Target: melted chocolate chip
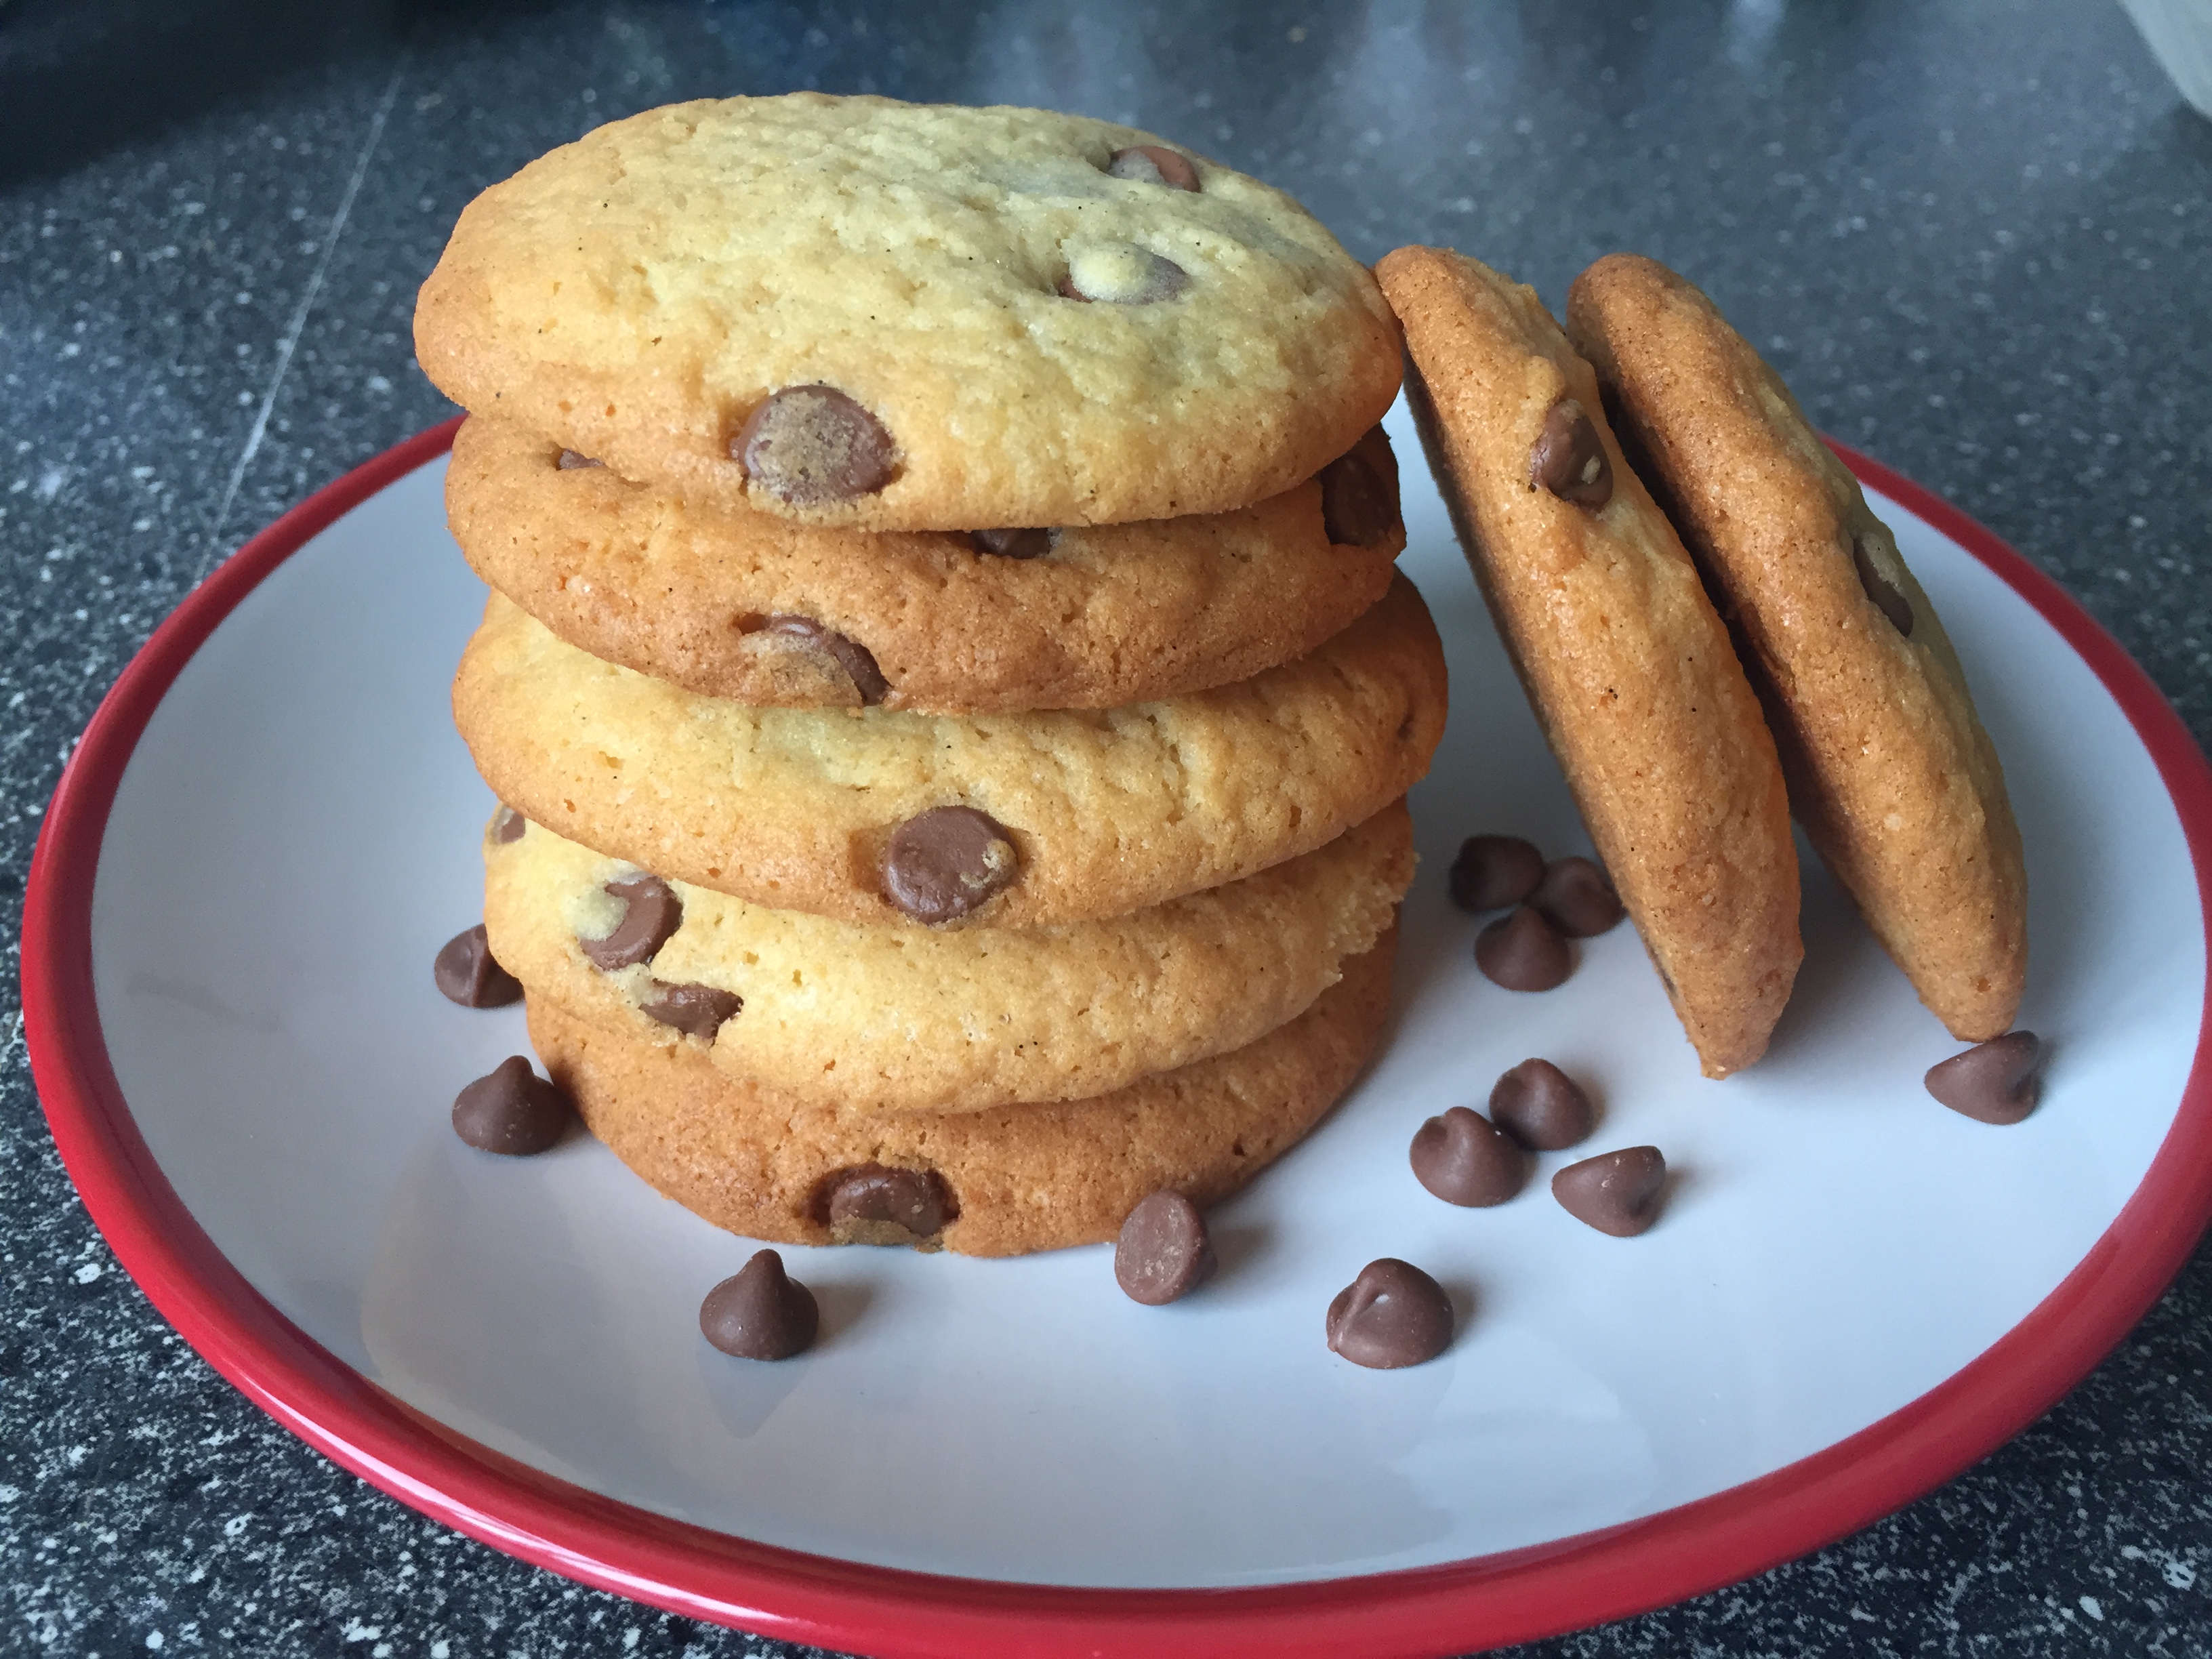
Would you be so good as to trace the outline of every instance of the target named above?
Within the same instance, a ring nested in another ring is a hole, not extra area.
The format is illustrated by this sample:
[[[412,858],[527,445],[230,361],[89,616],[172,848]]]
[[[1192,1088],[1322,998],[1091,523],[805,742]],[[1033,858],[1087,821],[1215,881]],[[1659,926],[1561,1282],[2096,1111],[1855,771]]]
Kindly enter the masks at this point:
[[[896,1169],[870,1163],[836,1172],[827,1179],[826,1219],[841,1242],[891,1244],[923,1243],[933,1239],[957,1213],[957,1207],[936,1171]]]
[[[524,816],[511,807],[501,805],[495,814],[490,825],[490,837],[495,844],[511,844],[521,839],[526,831],[529,823]]]
[[[453,938],[439,951],[434,963],[434,978],[439,990],[452,1001],[471,1009],[507,1006],[522,997],[522,986],[495,960],[489,946],[486,927],[481,923]]]
[[[1851,545],[1853,564],[1862,587],[1866,595],[1902,636],[1910,637],[1915,620],[1912,609],[1905,594],[1876,569],[1870,556],[1870,550],[1878,544],[1872,536],[1863,533],[1854,538]]]
[[[1613,1237],[1633,1237],[1647,1230],[1658,1217],[1660,1195],[1668,1173],[1663,1156],[1656,1146],[1641,1146],[1606,1153],[1571,1164],[1555,1173],[1551,1183],[1555,1198],[1569,1213],[1593,1228]]]
[[[670,983],[656,980],[651,981],[647,995],[638,1003],[640,1012],[657,1022],[711,1043],[722,1024],[743,1010],[743,999],[735,993],[696,982]]]
[[[1011,884],[1019,875],[1019,857],[1006,830],[987,814],[964,805],[933,808],[901,824],[890,837],[882,858],[881,874],[884,895],[907,916],[935,926],[968,915]]]
[[[574,1115],[570,1099],[555,1085],[535,1075],[527,1059],[517,1054],[501,1062],[492,1073],[465,1086],[456,1097],[452,1112],[453,1127],[460,1139],[475,1148],[505,1156],[531,1155],[548,1150],[561,1139]]]
[[[560,454],[556,465],[559,470],[576,470],[604,467],[604,463],[573,449],[564,448]]]
[[[735,1357],[774,1361],[799,1353],[813,1344],[819,1327],[819,1310],[816,1298],[805,1286],[788,1278],[778,1251],[763,1249],[735,1275],[714,1285],[700,1304],[699,1321],[702,1334],[714,1348]]]
[[[1026,561],[1050,554],[1057,540],[1057,531],[1041,528],[1001,528],[970,532],[970,543],[979,554]]]
[[[1528,474],[1531,488],[1542,487],[1562,500],[1594,508],[1603,507],[1610,499],[1613,484],[1610,464],[1593,422],[1584,408],[1572,398],[1563,398],[1553,405],[1531,453]]]
[[[1129,243],[1081,247],[1071,254],[1068,272],[1057,287],[1062,297],[1085,302],[1097,301],[1126,305],[1159,303],[1179,296],[1189,284],[1188,273],[1174,261]]]
[[[1503,1073],[1494,1086],[1489,1101],[1491,1117],[1498,1127],[1528,1147],[1540,1151],[1559,1151],[1584,1139],[1595,1127],[1595,1112],[1585,1091],[1551,1061],[1531,1058]]]
[[[579,947],[588,960],[603,970],[616,970],[649,961],[682,924],[682,902],[661,878],[647,873],[606,883],[603,890],[625,903],[624,915],[611,931],[600,939],[578,939]]]
[[[1532,1163],[1525,1149],[1480,1115],[1466,1107],[1452,1107],[1440,1115],[1428,1119],[1414,1134],[1410,1149],[1410,1166],[1422,1187],[1449,1203],[1468,1207],[1487,1207],[1509,1200],[1524,1187]]]
[[[879,706],[890,689],[872,653],[841,632],[830,629],[811,617],[780,612],[767,617],[763,631],[810,647],[829,655],[852,680],[864,706]]]
[[[1477,937],[1474,952],[1479,969],[1496,984],[1514,991],[1539,992],[1556,988],[1571,975],[1574,964],[1571,949],[1540,914],[1525,905],[1484,927]]]
[[[1428,1273],[1401,1260],[1385,1257],[1372,1261],[1330,1304],[1325,1326],[1329,1349],[1354,1364],[1374,1369],[1392,1369],[1420,1364],[1444,1352],[1453,1336],[1453,1310],[1445,1291]]]
[[[1217,1263],[1202,1215],[1188,1198],[1171,1189],[1151,1193],[1131,1211],[1120,1231],[1115,1255],[1115,1274],[1120,1286],[1132,1299],[1148,1305],[1163,1305],[1182,1297],[1213,1271]]]
[[[1929,1068],[1924,1079],[1929,1093],[1942,1104],[1978,1121],[1997,1125],[2014,1124],[2029,1115],[2039,1101],[2044,1054],[2039,1038],[2028,1030],[2014,1030],[1966,1050]]]
[[[1201,187],[1195,168],[1187,157],[1164,146],[1143,145],[1121,149],[1111,155],[1106,170],[1109,175],[1118,179],[1158,185],[1190,192],[1198,192]]]
[[[1553,861],[1545,867],[1541,880],[1526,902],[1529,907],[1541,913],[1565,938],[1592,938],[1612,929],[1626,914],[1602,867],[1590,859],[1571,855]]]
[[[730,447],[750,482],[787,503],[802,507],[845,501],[883,489],[895,474],[896,447],[891,436],[876,416],[844,392],[823,384],[787,387],[771,395],[752,411]]]
[[[1377,424],[1350,450],[1324,467],[1317,477],[1322,488],[1325,530],[1331,544],[1369,546],[1382,541],[1398,529],[1401,521],[1397,465],[1385,431]]]
[[[1537,847],[1520,837],[1484,835],[1466,839],[1449,873],[1449,890],[1454,903],[1468,911],[1487,910],[1520,903],[1534,891],[1543,876],[1546,865]]]

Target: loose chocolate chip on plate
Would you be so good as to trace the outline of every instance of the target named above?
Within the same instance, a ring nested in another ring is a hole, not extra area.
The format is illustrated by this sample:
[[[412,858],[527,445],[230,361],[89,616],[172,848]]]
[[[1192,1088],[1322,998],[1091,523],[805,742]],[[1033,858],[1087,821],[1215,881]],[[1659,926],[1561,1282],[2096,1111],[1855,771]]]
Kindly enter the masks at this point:
[[[682,902],[667,884],[656,876],[642,874],[605,883],[604,891],[624,902],[624,914],[611,932],[599,939],[578,939],[579,946],[586,958],[601,969],[612,971],[649,961],[679,927],[682,920]]]
[[[730,447],[750,482],[788,504],[804,507],[848,501],[882,489],[893,477],[896,450],[890,435],[876,416],[844,392],[823,384],[787,387],[772,394],[752,411]]]
[[[926,924],[937,925],[967,915],[1014,881],[1019,872],[1019,857],[1006,830],[984,812],[963,805],[933,808],[901,824],[888,839],[880,871],[885,896],[905,915]]]
[[[451,1117],[455,1132],[466,1144],[486,1152],[509,1156],[532,1155],[549,1149],[561,1139],[574,1114],[569,1098],[555,1085],[535,1075],[527,1059],[516,1054],[501,1062],[492,1073],[465,1086],[456,1097]]]
[[[1115,1275],[1121,1289],[1133,1299],[1148,1305],[1163,1305],[1182,1297],[1213,1271],[1217,1263],[1203,1218],[1194,1204],[1178,1191],[1163,1190],[1151,1194],[1131,1210],[1120,1231],[1115,1255]]]
[[[1382,427],[1371,428],[1349,451],[1323,468],[1317,477],[1322,488],[1325,531],[1332,545],[1370,546],[1384,539],[1401,524],[1398,474],[1395,456]]]
[[[1084,302],[1097,301],[1124,305],[1153,304],[1174,299],[1183,292],[1190,283],[1188,272],[1174,261],[1130,243],[1118,243],[1082,247],[1070,253],[1068,273],[1058,287],[1063,297]]]
[[[743,999],[735,993],[696,982],[670,983],[653,979],[638,1007],[649,1018],[711,1043],[721,1025],[743,1009]]]
[[[1474,952],[1479,969],[1492,981],[1510,991],[1545,992],[1564,982],[1573,969],[1573,951],[1542,915],[1525,905],[1484,927],[1477,937]]]
[[[1453,902],[1464,910],[1481,911],[1521,903],[1537,886],[1544,875],[1545,861],[1534,844],[1519,837],[1485,835],[1466,839],[1449,873],[1449,889]]]
[[[1968,1049],[1928,1069],[1924,1081],[1929,1092],[1940,1103],[1976,1121],[1997,1125],[2015,1124],[2031,1113],[2039,1101],[2044,1052],[2035,1034],[2017,1030]]]
[[[1366,1265],[1356,1279],[1332,1301],[1325,1322],[1329,1349],[1352,1363],[1374,1369],[1392,1369],[1420,1364],[1444,1352],[1453,1338],[1453,1312],[1448,1296],[1434,1279],[1416,1267],[1395,1258],[1380,1258]]]
[[[556,464],[559,470],[576,470],[604,467],[604,463],[573,449],[564,448],[560,454]]]
[[[1902,636],[1910,637],[1914,623],[1913,610],[1905,594],[1876,569],[1870,557],[1870,550],[1877,544],[1872,537],[1863,533],[1853,538],[1851,547],[1853,564],[1863,592]]]
[[[998,528],[970,532],[970,543],[979,554],[1019,560],[1026,560],[1043,556],[1052,551],[1057,538],[1057,531],[1042,528]]]
[[[1529,477],[1531,487],[1542,487],[1561,499],[1595,509],[1608,502],[1613,487],[1610,464],[1593,422],[1584,408],[1572,398],[1563,398],[1552,406],[1530,453]]]
[[[702,1302],[698,1318],[702,1336],[716,1349],[735,1357],[774,1361],[793,1356],[811,1346],[819,1329],[817,1300],[805,1285],[788,1278],[779,1252],[763,1249],[754,1255],[738,1273],[717,1284]]]
[[[529,823],[524,816],[511,807],[501,805],[495,814],[490,827],[491,839],[497,844],[510,844],[521,839],[526,831]]]
[[[1433,1195],[1455,1205],[1470,1207],[1490,1207],[1512,1198],[1526,1184],[1531,1161],[1522,1146],[1480,1115],[1466,1107],[1454,1107],[1426,1121],[1415,1133],[1410,1149],[1411,1167],[1420,1184]]]
[[[1567,938],[1592,938],[1612,929],[1626,914],[1604,869],[1593,860],[1576,855],[1554,860],[1546,866],[1541,880],[1525,902],[1541,914]]]
[[[454,937],[439,951],[434,963],[434,978],[439,990],[453,1002],[472,1009],[507,1006],[522,997],[522,986],[495,961],[490,951],[485,927],[481,923]]]
[[[1195,168],[1186,156],[1164,146],[1143,145],[1118,149],[1110,156],[1106,171],[1114,178],[1163,185],[1190,192],[1198,192],[1201,187]]]
[[[796,614],[779,613],[768,616],[762,631],[817,650],[830,656],[851,678],[864,706],[880,706],[890,689],[872,653],[846,635],[830,629],[812,618]]]
[[[1641,1234],[1655,1222],[1668,1170],[1662,1155],[1656,1146],[1642,1146],[1606,1153],[1568,1165],[1555,1174],[1551,1183],[1555,1198],[1571,1215],[1603,1233],[1623,1237]]]
[[[957,1213],[957,1207],[936,1171],[892,1168],[872,1163],[840,1170],[827,1179],[826,1219],[841,1242],[896,1244],[925,1242],[933,1238]]]
[[[1489,1099],[1491,1117],[1498,1127],[1525,1146],[1538,1151],[1558,1151],[1585,1139],[1595,1126],[1595,1113],[1586,1092],[1553,1062],[1532,1057],[1500,1075]]]

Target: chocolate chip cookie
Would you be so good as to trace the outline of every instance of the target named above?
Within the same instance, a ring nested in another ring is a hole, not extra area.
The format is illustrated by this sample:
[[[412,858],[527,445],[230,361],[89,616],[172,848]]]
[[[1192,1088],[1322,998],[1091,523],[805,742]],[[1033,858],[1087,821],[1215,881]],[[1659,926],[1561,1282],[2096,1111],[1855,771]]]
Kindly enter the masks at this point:
[[[1595,263],[1572,286],[1568,319],[1577,344],[1595,368],[1608,403],[1744,641],[1808,835],[1928,1006],[1959,1039],[1984,1041],[2009,1030],[2022,994],[2027,965],[2026,880],[2021,843],[1994,748],[1978,719],[1959,659],[1932,607],[1852,476],[1810,426],[1780,379],[1693,285],[1647,258],[1617,254]]]
[[[1759,1058],[1802,960],[1798,876],[1782,775],[1759,708],[1687,554],[1621,455],[1606,423],[1594,377],[1532,292],[1450,251],[1410,247],[1387,255],[1376,274],[1407,331],[1412,409],[1465,550],[1593,838],[1709,1076],[1725,1076]]]

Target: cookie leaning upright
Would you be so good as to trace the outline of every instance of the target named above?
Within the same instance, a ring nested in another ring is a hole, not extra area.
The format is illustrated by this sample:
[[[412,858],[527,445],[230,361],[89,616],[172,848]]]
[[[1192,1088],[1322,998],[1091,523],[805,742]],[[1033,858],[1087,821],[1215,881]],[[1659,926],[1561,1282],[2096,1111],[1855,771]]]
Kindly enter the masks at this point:
[[[1760,1057],[1802,960],[1797,872],[1784,790],[1772,740],[1721,623],[1675,534],[1623,460],[1602,416],[1594,377],[1532,292],[1450,251],[1410,247],[1387,255],[1376,274],[1407,333],[1409,401],[1465,550],[1600,854],[1641,934],[1708,1076],[1724,1076]]]
[[[2021,844],[1994,749],[1976,715],[1960,662],[1932,608],[1852,476],[1811,428],[1782,381],[1693,285],[1647,258],[1618,254],[1596,262],[1572,286],[1568,319],[1577,344],[1595,367],[1610,407],[1646,455],[1650,476],[1749,645],[1808,836],[1931,1011],[1961,1040],[1983,1042],[2009,1030],[2025,986],[2026,881]]]
[[[415,319],[419,358],[440,388],[477,413],[495,412],[640,483],[693,498],[871,531],[1095,524],[1231,511],[1302,484],[1353,446],[1393,401],[1399,377],[1397,331],[1370,276],[1290,198],[1233,171],[1185,157],[1137,131],[1079,117],[797,94],[671,106],[609,125],[539,159],[471,202],[422,293]]]

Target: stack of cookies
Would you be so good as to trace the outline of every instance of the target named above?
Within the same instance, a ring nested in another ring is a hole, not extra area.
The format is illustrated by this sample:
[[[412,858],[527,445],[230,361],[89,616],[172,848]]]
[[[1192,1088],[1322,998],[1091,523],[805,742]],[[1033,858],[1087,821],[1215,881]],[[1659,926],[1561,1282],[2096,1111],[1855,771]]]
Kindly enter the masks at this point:
[[[1420,598],[1393,568],[1403,542],[1395,462],[1376,422],[1398,389],[1401,338],[1372,277],[1289,198],[1131,130],[1069,116],[801,95],[675,106],[612,125],[540,160],[471,204],[419,301],[416,344],[430,378],[467,409],[447,482],[453,532],[494,595],[455,683],[457,722],[501,806],[485,838],[489,948],[526,988],[532,1042],[596,1133],[659,1189],[731,1231],[777,1243],[887,1242],[1000,1255],[1111,1238],[1139,1199],[1167,1188],[1205,1205],[1233,1190],[1317,1122],[1365,1061],[1385,1017],[1395,915],[1413,866],[1404,792],[1425,771],[1445,718],[1443,655]]]

